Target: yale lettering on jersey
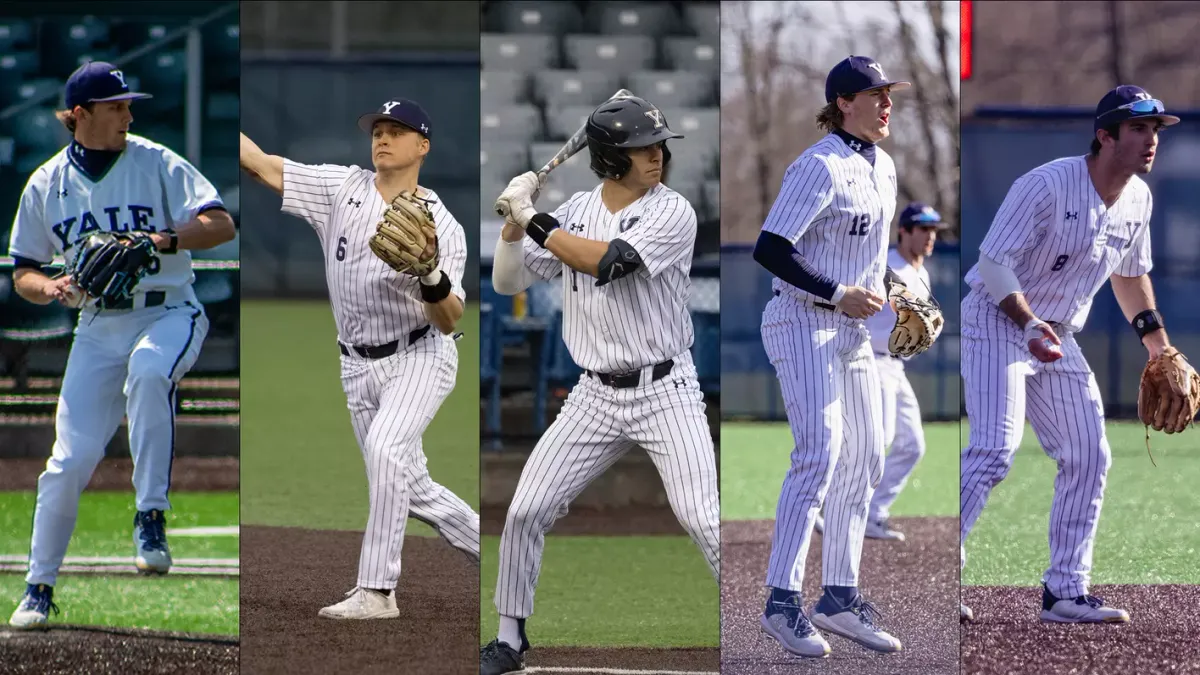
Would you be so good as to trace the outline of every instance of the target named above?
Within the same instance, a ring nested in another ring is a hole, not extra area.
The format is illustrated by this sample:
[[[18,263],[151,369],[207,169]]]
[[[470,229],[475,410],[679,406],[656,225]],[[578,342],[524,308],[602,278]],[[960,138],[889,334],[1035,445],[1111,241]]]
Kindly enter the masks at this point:
[[[74,242],[87,235],[98,231],[121,232],[140,232],[153,233],[158,231],[151,221],[154,216],[154,207],[131,204],[124,207],[120,206],[104,207],[100,216],[92,211],[85,211],[80,215],[67,218],[52,225],[51,229],[58,238],[64,251],[72,247]],[[129,211],[123,218],[122,211]]]

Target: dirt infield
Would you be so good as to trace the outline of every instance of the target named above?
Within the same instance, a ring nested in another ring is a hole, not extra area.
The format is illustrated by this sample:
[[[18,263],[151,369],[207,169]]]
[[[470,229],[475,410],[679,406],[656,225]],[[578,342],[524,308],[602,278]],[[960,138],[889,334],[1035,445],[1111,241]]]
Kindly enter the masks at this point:
[[[239,488],[239,459],[235,457],[196,457],[184,456],[175,458],[171,464],[171,491],[233,491]],[[46,458],[30,459],[0,459],[0,491],[27,490],[36,490],[38,477],[46,467]],[[94,491],[132,491],[132,461],[128,458],[106,458],[100,462],[86,489]]]
[[[43,631],[16,631],[0,630],[0,673],[50,675],[148,675],[152,674],[189,675],[193,673],[208,675],[236,675],[239,671],[237,639],[200,635],[59,625]]]
[[[907,673],[927,675],[959,673],[958,574],[958,518],[895,518],[892,523],[908,537],[904,543],[865,540],[861,564],[860,591],[883,614],[882,626],[902,641],[905,651],[895,654],[878,654],[834,635],[826,635],[833,652],[826,660],[805,659],[787,654],[758,626],[765,599],[764,577],[770,550],[773,521],[732,521],[722,523],[722,637],[721,674],[740,675],[811,673],[849,673],[855,675],[891,675]],[[811,607],[820,596],[821,537],[815,534],[807,560],[804,596],[806,609]]]
[[[242,526],[241,626],[243,675],[353,673],[360,675],[403,672],[460,674],[478,672],[479,630],[479,567],[439,538],[406,537],[403,549],[403,569],[397,600],[401,615],[395,620],[361,621],[334,621],[317,617],[320,608],[338,601],[354,586],[362,533]]]
[[[691,673],[716,673],[719,669],[719,650],[715,648],[673,649],[538,648],[530,651],[526,664],[527,670],[552,667],[576,669],[571,673],[587,672],[578,669],[586,668],[655,671],[664,670]]]
[[[1030,675],[1066,673],[1200,673],[1200,643],[1197,639],[1194,611],[1200,604],[1200,586],[1172,585],[1145,586],[1137,585],[1101,586],[1091,588],[1093,594],[1104,599],[1106,605],[1127,609],[1132,623],[1111,625],[1081,624],[1045,624],[1040,621],[1041,588],[963,587],[962,599],[974,611],[975,621],[962,626],[963,673],[984,675],[1015,674]]]

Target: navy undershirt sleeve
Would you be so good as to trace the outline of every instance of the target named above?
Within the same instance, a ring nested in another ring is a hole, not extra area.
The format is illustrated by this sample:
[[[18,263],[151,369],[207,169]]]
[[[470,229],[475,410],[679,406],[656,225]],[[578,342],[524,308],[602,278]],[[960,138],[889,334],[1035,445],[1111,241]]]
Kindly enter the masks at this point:
[[[800,289],[829,301],[836,291],[838,284],[830,278],[817,272],[795,249],[789,240],[781,236],[767,232],[761,232],[753,254],[755,261],[779,279]]]

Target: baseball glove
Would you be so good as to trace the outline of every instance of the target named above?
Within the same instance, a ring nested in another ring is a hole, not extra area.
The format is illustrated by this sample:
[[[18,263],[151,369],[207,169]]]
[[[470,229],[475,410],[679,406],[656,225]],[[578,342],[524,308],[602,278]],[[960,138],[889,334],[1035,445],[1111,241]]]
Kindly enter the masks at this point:
[[[375,233],[369,241],[371,251],[396,271],[418,277],[426,276],[438,268],[438,245],[435,220],[426,202],[406,191],[399,194],[385,211]]]
[[[95,300],[100,308],[111,307],[119,302],[129,300],[140,280],[158,265],[157,250],[149,237],[141,234],[99,232],[90,235],[76,243],[77,251],[67,270],[74,285],[86,295],[83,302]]]
[[[1169,434],[1181,432],[1190,425],[1200,410],[1200,375],[1192,368],[1183,354],[1173,347],[1168,347],[1162,354],[1147,363],[1140,380],[1138,400],[1138,414],[1144,425]]]
[[[929,349],[939,336],[944,324],[944,319],[940,308],[936,303],[921,299],[906,288],[897,284],[892,284],[889,290],[889,299],[894,303],[897,317],[888,341],[889,350],[892,355],[903,357],[910,357],[924,352]]]

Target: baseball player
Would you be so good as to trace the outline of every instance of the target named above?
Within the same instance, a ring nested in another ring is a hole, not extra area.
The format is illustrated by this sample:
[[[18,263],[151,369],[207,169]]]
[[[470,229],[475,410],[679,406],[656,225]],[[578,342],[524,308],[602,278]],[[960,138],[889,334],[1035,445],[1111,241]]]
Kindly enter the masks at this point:
[[[454,330],[462,315],[466,295],[461,283],[467,255],[464,230],[433,191],[418,184],[420,168],[430,149],[432,126],[429,116],[416,102],[396,98],[358,119],[358,127],[370,137],[374,172],[357,166],[308,165],[265,153],[243,134],[240,155],[242,169],[282,197],[282,211],[310,223],[321,243],[341,357],[341,376],[356,439],[363,454],[369,486],[369,514],[361,550],[356,584],[344,600],[320,610],[318,616],[334,619],[379,619],[399,616],[394,590],[401,574],[401,549],[408,516],[433,526],[447,542],[478,563],[480,546],[478,515],[464,501],[430,478],[421,436],[455,385],[458,361]],[[401,265],[379,246],[379,233],[400,210],[418,212],[426,208],[434,254],[425,269]]]
[[[764,347],[778,375],[795,444],[791,467],[782,484],[766,581],[770,591],[760,624],[788,653],[823,659],[831,649],[817,627],[881,652],[899,652],[902,643],[877,625],[881,614],[858,592],[859,565],[872,491],[883,475],[884,433],[880,382],[865,321],[891,299],[884,282],[899,280],[886,266],[887,237],[896,207],[896,173],[891,157],[876,144],[889,135],[891,92],[908,88],[910,83],[889,80],[879,64],[866,56],[850,56],[831,69],[826,81],[826,104],[817,117],[817,125],[829,133],[803,153],[786,171],[780,191],[763,227],[753,256],[773,276],[774,296],[765,307],[761,329]],[[801,594],[806,558],[815,521],[822,504],[827,512],[822,555],[823,595],[813,609],[811,623],[803,608]]]
[[[56,302],[81,309],[59,394],[52,453],[38,482],[26,592],[9,623],[16,628],[43,627],[55,606],[52,595],[76,522],[80,496],[123,419],[127,417],[136,507],[133,535],[136,567],[143,573],[167,574],[172,562],[165,531],[174,440],[176,387],[198,358],[210,324],[194,292],[190,250],[212,248],[235,238],[235,225],[213,185],[185,159],[158,143],[131,133],[131,101],[151,96],[131,91],[121,70],[109,63],[91,62],[74,71],[65,85],[65,108],[56,115],[73,136],[72,141],[33,172],[25,186],[8,245],[15,262],[14,287],[24,299],[41,305]],[[44,271],[58,254],[69,260],[105,258],[109,272],[87,265],[88,279],[76,273],[52,277]],[[94,296],[83,291],[123,286],[125,293]],[[138,270],[121,267],[136,256],[145,264]]]
[[[1129,614],[1089,594],[1093,547],[1111,455],[1106,435],[1104,409],[1097,383],[1074,335],[1084,328],[1093,299],[1107,278],[1117,301],[1152,359],[1172,351],[1156,305],[1150,280],[1152,196],[1140,175],[1151,171],[1161,128],[1178,123],[1180,118],[1165,113],[1163,104],[1140,87],[1124,85],[1107,92],[1096,108],[1092,146],[1089,155],[1060,158],[1033,169],[1015,180],[981,244],[979,261],[964,277],[971,289],[962,302],[962,374],[971,435],[961,456],[960,527],[962,565],[966,563],[965,542],[992,489],[1007,475],[1028,419],[1044,449],[1058,466],[1049,526],[1050,564],[1043,576],[1043,622],[1129,622]],[[971,619],[971,610],[960,606],[962,618]]]
[[[671,131],[661,111],[641,98],[632,97],[604,102],[589,117],[586,126],[591,169],[601,181],[592,191],[577,193],[550,213],[538,213],[533,206],[541,185],[533,171],[515,177],[499,198],[510,214],[495,249],[493,283],[498,293],[514,295],[538,281],[563,277],[563,338],[573,359],[584,371],[554,422],[538,442],[523,470],[503,528],[495,604],[500,616],[499,636],[480,650],[480,675],[494,675],[522,670],[528,645],[524,621],[531,615],[546,533],[582,490],[637,444],[646,449],[661,475],[674,513],[706,558],[715,577],[719,570],[719,505],[714,446],[691,352],[693,331],[688,304],[697,219],[691,204],[660,181],[671,157],[666,141],[684,137]]]

